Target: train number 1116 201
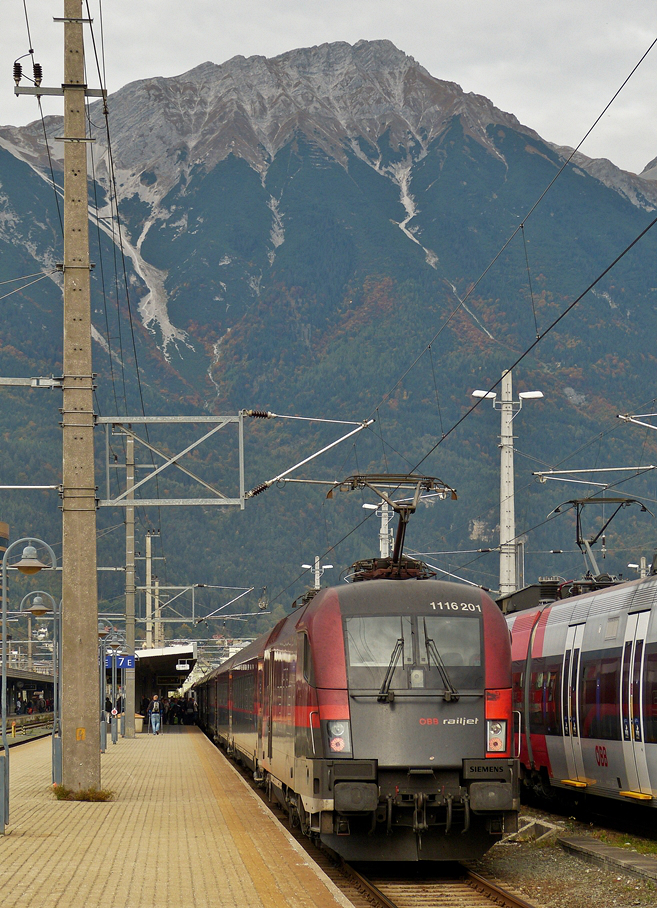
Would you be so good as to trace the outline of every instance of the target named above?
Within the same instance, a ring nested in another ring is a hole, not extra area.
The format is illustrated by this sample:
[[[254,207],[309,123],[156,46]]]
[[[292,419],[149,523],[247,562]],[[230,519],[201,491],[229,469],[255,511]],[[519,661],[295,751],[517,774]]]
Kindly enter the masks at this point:
[[[481,613],[481,605],[469,602],[443,601],[431,601],[429,604],[433,610],[439,610],[459,612],[477,612]]]

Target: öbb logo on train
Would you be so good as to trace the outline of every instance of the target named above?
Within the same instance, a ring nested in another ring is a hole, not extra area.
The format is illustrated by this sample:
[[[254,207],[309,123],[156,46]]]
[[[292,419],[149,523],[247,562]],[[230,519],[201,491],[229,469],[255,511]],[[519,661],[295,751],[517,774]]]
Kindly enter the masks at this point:
[[[457,717],[440,719],[439,717],[422,717],[418,720],[420,725],[446,725],[450,726],[457,725],[478,725],[478,717],[473,718]]]

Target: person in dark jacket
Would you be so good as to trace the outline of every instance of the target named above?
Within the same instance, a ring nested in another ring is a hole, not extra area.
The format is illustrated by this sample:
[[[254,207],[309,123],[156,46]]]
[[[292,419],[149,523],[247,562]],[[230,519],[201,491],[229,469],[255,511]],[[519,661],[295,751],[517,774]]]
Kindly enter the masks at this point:
[[[148,708],[148,713],[151,730],[154,735],[159,735],[161,724],[161,704],[157,694],[154,694]]]

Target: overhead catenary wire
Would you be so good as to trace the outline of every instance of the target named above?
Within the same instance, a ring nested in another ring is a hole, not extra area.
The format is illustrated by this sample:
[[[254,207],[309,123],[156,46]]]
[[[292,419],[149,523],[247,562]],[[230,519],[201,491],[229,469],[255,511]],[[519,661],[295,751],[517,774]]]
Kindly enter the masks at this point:
[[[118,197],[117,183],[109,120],[109,111],[106,100],[102,104],[107,151],[107,166],[110,189],[109,197],[112,210],[110,233],[115,254],[115,286],[117,309],[117,328],[119,336],[120,352],[119,360],[122,368],[123,397],[127,414],[127,390],[125,378],[125,363],[121,327],[121,314],[119,302],[119,269],[121,274],[122,294],[125,298],[131,341],[136,381],[141,413],[145,415],[144,397],[136,341],[136,335],[131,302],[124,244],[122,222],[117,201]],[[85,1],[89,20],[89,27],[98,77],[102,88],[106,86],[102,3],[100,10],[101,31],[100,50],[97,43],[88,0]],[[142,510],[136,502],[136,513],[142,525],[149,529],[153,529],[153,524],[142,515]],[[158,507],[158,528],[160,549],[164,553],[164,543],[161,533],[161,513]],[[159,498],[159,477],[155,475],[156,493]],[[116,249],[120,254],[120,270],[116,265]],[[145,427],[146,439],[150,442],[149,427]],[[112,355],[109,334],[108,341],[110,360]],[[151,451],[151,463],[155,466],[154,459]],[[166,558],[163,559],[166,573]],[[101,219],[97,217],[97,228]]]
[[[573,510],[574,506],[558,512],[552,511],[544,520],[540,521],[529,528],[526,528],[516,534],[509,542],[515,542],[522,538],[523,535],[528,535],[544,526],[566,513]],[[492,547],[489,551],[481,550],[476,557],[465,563],[456,566],[455,570],[463,570],[467,568],[478,561],[486,555],[498,549]],[[615,483],[608,484],[603,491],[614,489],[636,477],[636,474],[629,477],[623,477]],[[639,501],[646,500],[651,502],[656,500],[654,499],[633,495],[631,497],[635,498]],[[595,499],[597,492],[589,498]]]
[[[19,281],[28,280],[32,278],[49,276],[58,271],[58,269],[52,269],[46,272],[42,271],[35,272],[30,274],[15,278],[0,281],[0,287],[6,284],[15,283]]]
[[[450,322],[458,311],[509,245],[520,230],[524,233],[525,224],[572,160],[583,143],[618,96],[629,80],[655,45],[657,38],[641,58],[594,122],[577,146],[563,163],[561,168],[529,210],[519,225],[467,293],[421,353],[404,372],[391,389],[384,396],[373,412],[378,414],[379,407],[388,400],[428,349],[431,356],[431,345]],[[511,368],[515,368],[581,300],[640,240],[656,224],[657,218],[642,231],[604,271],[540,334],[535,311],[527,251],[525,246],[525,255],[528,272],[536,333],[536,340],[516,360]],[[442,437],[416,465],[414,469],[418,468],[428,457],[476,408],[481,401],[479,399],[446,433],[441,427]],[[347,534],[333,548],[340,544],[351,534]],[[499,384],[501,380],[490,387],[491,392]],[[365,521],[361,521],[356,529]],[[536,527],[543,525],[544,521]]]
[[[568,305],[561,313],[525,350],[509,367],[509,371],[513,371],[536,347],[576,306],[634,247],[657,223],[656,216],[595,279],[589,284],[587,288]],[[448,438],[481,403],[486,397],[477,399],[460,419],[458,419],[436,444],[432,446],[425,456],[415,465],[414,471]],[[501,384],[501,377],[488,389],[487,393],[491,392]]]
[[[448,326],[456,315],[506,250],[531,217],[576,155],[583,144],[601,120],[650,53],[657,44],[657,38],[654,39],[589,128],[578,144],[564,161],[557,172],[530,207],[518,225],[467,291],[463,298],[457,296],[458,304],[444,320],[442,324],[422,350],[405,370],[389,391],[385,393],[375,410],[388,400],[395,391],[422,358],[427,350],[437,339]]]
[[[605,431],[596,434],[560,460],[553,467],[559,466],[580,453],[593,444],[599,443],[605,438],[618,430],[618,423],[614,420],[609,420],[609,428]],[[484,558],[486,554],[498,551],[498,547],[491,547],[490,549],[464,550],[462,554],[476,554],[477,556],[465,565],[457,566],[456,570],[462,570]],[[632,480],[647,471],[646,467],[637,467],[637,471],[631,475],[622,477],[614,483],[604,483],[604,489],[612,489]],[[544,526],[547,521],[542,521],[529,528],[524,528],[517,532],[512,542],[518,541],[522,536],[529,535]],[[482,519],[498,507],[500,503],[496,502],[477,514],[474,519]],[[632,493],[632,497],[641,502],[657,503],[657,498]],[[530,481],[520,488],[516,490],[516,494],[521,493],[534,486],[537,480],[534,476]],[[652,397],[649,401],[643,401],[637,405],[635,409],[642,409],[651,404],[655,404],[656,398]],[[458,524],[452,529],[457,530],[468,524],[473,519],[470,515],[462,524]],[[542,464],[548,466],[545,462],[527,455],[523,455]],[[560,515],[551,515],[551,519]]]
[[[525,233],[524,224],[522,224],[522,235],[526,266],[529,292],[530,292],[530,297],[535,329],[536,337],[540,336],[534,299],[528,251],[527,246],[527,242]]]
[[[0,301],[4,300],[13,295],[21,292],[31,286],[38,283],[42,280],[58,272],[56,268],[46,273],[41,273],[41,275],[35,279],[28,282],[20,287],[16,288],[1,296],[0,297]],[[12,282],[10,281],[6,283]]]
[[[570,163],[580,148],[657,43],[655,39],[636,64],[582,138],[576,147],[564,161],[557,173],[541,193],[520,223],[457,305],[421,352],[406,369],[390,390],[386,393],[373,411],[378,414],[379,409],[391,396],[421,359],[425,352],[429,351],[433,369],[432,345],[452,320],[457,313],[508,247],[518,233],[522,230],[523,240],[525,236],[524,229],[527,221],[535,211]],[[526,244],[525,249],[526,264],[530,282],[530,289],[536,334],[536,340],[518,356],[510,369],[514,369],[528,355],[581,300],[586,294],[592,290],[643,237],[657,222],[657,218],[652,221],[590,285],[540,334],[536,320]],[[482,403],[479,398],[446,433],[441,424],[441,437],[412,469],[417,470],[421,465],[470,415]],[[501,378],[490,387],[489,391],[493,391],[500,383]]]
[[[434,386],[435,384],[435,373],[434,375]],[[431,350],[429,346],[429,351],[431,355]],[[442,424],[441,425],[441,432],[443,431],[442,428]],[[133,337],[133,344],[134,342],[134,335]],[[108,338],[109,336],[109,330],[108,332]],[[110,357],[110,362],[111,360],[111,355]],[[433,361],[432,363],[432,368],[433,366]],[[442,422],[442,420],[441,418],[441,424]],[[474,409],[474,408],[475,407],[471,408]],[[421,460],[420,464],[422,462]],[[88,7],[88,2],[87,5]],[[518,362],[520,361],[519,359]],[[450,431],[452,431],[451,429]],[[581,143],[580,144],[581,146]],[[444,436],[444,433],[443,434]]]
[[[113,372],[115,355],[107,315],[107,304],[102,247],[99,234],[98,241],[101,271],[101,292],[105,304],[106,336],[111,382],[117,413],[120,412],[115,378]],[[144,404],[136,346],[135,335],[128,289],[127,272],[121,237],[118,244],[114,238],[113,248],[121,247],[123,267],[123,277],[132,339],[137,385],[143,414]],[[59,200],[61,189],[55,179],[49,140],[41,104],[41,99],[37,96],[45,146],[50,172],[50,182],[54,192],[61,229],[63,235],[63,223]],[[89,30],[93,44],[100,83],[103,87],[106,81],[104,75],[104,50],[102,51],[103,63],[102,72],[98,57],[98,52],[88,0],[86,0]],[[34,55],[27,4],[26,0],[22,0],[29,46],[36,78],[37,66],[34,62]],[[11,291],[0,298],[4,299],[14,293],[19,293],[35,283],[58,272],[59,268],[39,276],[29,276],[37,278]],[[125,375],[125,359],[122,347],[118,359],[122,367],[124,411],[127,412],[127,397]],[[110,174],[110,204],[114,207],[116,196],[116,180],[113,167],[108,167]],[[121,316],[119,304],[118,282],[117,285],[117,323],[120,338],[121,332]],[[112,161],[111,141],[107,122],[107,141],[109,157]],[[89,106],[86,102],[88,128],[91,135],[92,124],[89,114]],[[98,190],[94,172],[93,181],[94,194]],[[100,409],[97,394],[95,395],[96,409]],[[116,218],[120,231],[120,222],[117,207]],[[103,104],[104,113],[107,117],[107,105]],[[97,193],[94,200],[98,211]],[[102,3],[101,5],[101,33],[102,31]],[[92,167],[94,162],[92,147]],[[119,273],[115,266],[115,276]]]

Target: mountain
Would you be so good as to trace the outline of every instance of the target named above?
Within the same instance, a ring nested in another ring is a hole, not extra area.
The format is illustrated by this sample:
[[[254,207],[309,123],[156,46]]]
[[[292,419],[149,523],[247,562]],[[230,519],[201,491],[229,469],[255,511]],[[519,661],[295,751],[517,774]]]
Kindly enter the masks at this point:
[[[90,218],[95,261],[93,299],[99,405],[104,413],[134,413],[142,393],[149,413],[233,413],[242,407],[345,420],[377,419],[351,450],[339,448],[295,477],[331,479],[359,471],[421,467],[459,489],[459,503],[422,509],[409,530],[409,541],[423,551],[483,548],[496,540],[498,415],[482,408],[449,433],[469,405],[472,388],[488,387],[651,222],[657,202],[654,161],[638,176],[583,156],[550,143],[484,98],[437,78],[386,40],[298,49],[272,59],[236,57],[221,65],[205,63],[178,77],[143,80],[124,87],[107,100],[111,155],[99,102],[89,107],[95,141],[90,157]],[[621,413],[641,408],[654,395],[656,307],[654,267],[657,240],[650,232],[543,340],[516,372],[516,387],[541,387],[546,403],[525,407],[517,422],[527,460],[518,463],[519,527],[540,523],[558,501],[529,483],[538,463],[558,464]],[[244,514],[166,508],[145,515],[145,527],[162,521],[171,537],[168,570],[180,577],[192,562],[209,579],[281,590],[293,583],[299,565],[349,537],[331,559],[342,567],[376,548],[376,529],[350,533],[362,517],[358,495],[329,507],[313,487],[287,486],[248,502]],[[0,281],[53,268],[61,254],[61,229],[49,174],[61,184],[61,143],[52,141],[49,160],[42,139],[61,135],[62,120],[52,116],[23,128],[0,127]],[[0,345],[2,375],[59,373],[62,351],[47,340],[61,336],[58,275],[6,298]],[[247,486],[276,476],[342,434],[336,426],[251,422],[247,429]],[[16,442],[5,466],[18,470],[29,459],[30,421],[39,429],[43,468],[56,477],[58,439],[51,401],[29,399],[30,419],[16,412],[20,391],[0,402],[6,434]],[[576,465],[631,463],[636,457],[633,430],[621,427]],[[536,532],[541,548],[572,548],[572,527],[564,522]],[[206,479],[234,467],[234,454],[218,451],[195,458]],[[466,569],[475,581],[494,587],[496,564],[492,555]],[[119,247],[124,251],[131,308],[112,278]],[[35,519],[36,510],[12,500],[6,504],[12,526]],[[644,527],[629,517],[616,540],[622,566],[621,538],[638,545]],[[551,559],[536,557],[535,570],[554,572]],[[172,452],[185,443],[172,434],[162,443]],[[646,438],[643,458],[657,457],[652,439]],[[182,486],[171,480],[163,491],[177,498]],[[450,556],[439,561],[446,571],[463,563]],[[535,212],[534,202],[564,168]],[[50,502],[46,508],[54,534],[57,516]],[[120,539],[107,552],[120,562]],[[118,221],[111,178],[118,191]]]

